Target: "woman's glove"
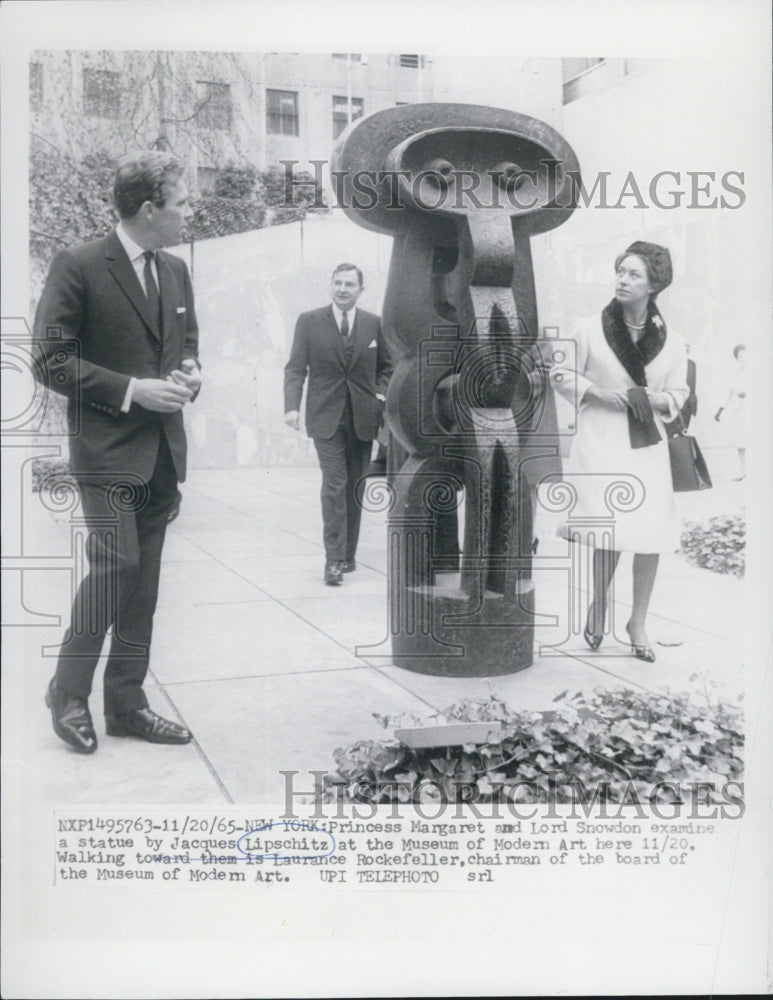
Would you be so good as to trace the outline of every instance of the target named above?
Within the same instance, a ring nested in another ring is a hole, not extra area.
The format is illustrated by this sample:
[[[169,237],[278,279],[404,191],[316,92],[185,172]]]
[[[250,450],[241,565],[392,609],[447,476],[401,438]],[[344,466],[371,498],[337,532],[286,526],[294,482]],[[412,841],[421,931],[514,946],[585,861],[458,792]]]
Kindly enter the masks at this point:
[[[625,411],[628,406],[628,401],[627,396],[624,390],[609,390],[594,386],[590,386],[586,391],[581,402],[591,402],[616,411]]]
[[[652,421],[653,406],[646,389],[642,387],[635,387],[627,390],[627,403],[635,418],[642,423],[647,423]]]

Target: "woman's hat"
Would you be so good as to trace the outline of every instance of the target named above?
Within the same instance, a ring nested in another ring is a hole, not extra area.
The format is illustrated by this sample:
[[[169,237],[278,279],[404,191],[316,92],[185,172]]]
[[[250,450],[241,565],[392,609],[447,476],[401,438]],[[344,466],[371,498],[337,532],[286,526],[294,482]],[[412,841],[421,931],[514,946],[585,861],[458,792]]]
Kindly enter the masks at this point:
[[[671,255],[668,249],[656,244],[643,241],[635,241],[626,250],[624,255],[633,254],[642,258],[647,263],[654,295],[658,293],[670,285],[673,278]]]

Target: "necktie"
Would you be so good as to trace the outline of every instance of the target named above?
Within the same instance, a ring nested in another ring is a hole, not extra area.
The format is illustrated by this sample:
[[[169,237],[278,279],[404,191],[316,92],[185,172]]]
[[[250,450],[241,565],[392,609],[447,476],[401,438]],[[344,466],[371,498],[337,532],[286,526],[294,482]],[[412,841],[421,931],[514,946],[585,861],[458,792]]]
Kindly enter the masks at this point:
[[[343,312],[342,317],[340,329],[341,334],[344,339],[348,338],[349,334],[349,323],[348,316],[347,312]]]
[[[144,278],[146,293],[150,314],[156,322],[159,335],[162,331],[162,321],[161,300],[158,287],[152,270],[151,263],[155,256],[155,251],[145,251]]]

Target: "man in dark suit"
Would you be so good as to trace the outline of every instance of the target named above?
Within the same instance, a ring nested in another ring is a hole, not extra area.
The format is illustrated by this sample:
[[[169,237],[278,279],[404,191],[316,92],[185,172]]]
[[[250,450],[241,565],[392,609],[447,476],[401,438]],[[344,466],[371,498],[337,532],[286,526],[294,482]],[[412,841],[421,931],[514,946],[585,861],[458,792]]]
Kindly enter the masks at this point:
[[[146,675],[165,530],[186,470],[186,443],[181,410],[199,391],[198,336],[191,283],[184,261],[157,248],[179,243],[191,212],[181,164],[167,153],[151,151],[126,156],[117,169],[113,192],[120,223],[109,236],[60,252],[53,261],[37,310],[34,329],[40,381],[67,397],[71,471],[77,481],[88,532],[87,551],[90,567],[75,596],[71,620],[46,697],[55,733],[76,751],[88,754],[97,749],[97,738],[87,702],[107,630],[113,629],[104,678],[104,706],[108,736],[135,736],[153,743],[185,744],[193,738],[188,730],[151,712],[142,684]]]
[[[326,559],[323,581],[330,586],[342,583],[342,574],[354,570],[362,509],[355,488],[368,469],[372,447],[382,422],[386,389],[392,369],[379,318],[356,306],[364,287],[361,269],[352,264],[342,263],[335,268],[331,283],[332,304],[301,315],[297,321],[290,358],[285,368],[284,394],[286,423],[298,431],[300,424],[300,405],[305,381],[308,374],[305,421],[308,435],[314,440],[322,473],[321,497]]]

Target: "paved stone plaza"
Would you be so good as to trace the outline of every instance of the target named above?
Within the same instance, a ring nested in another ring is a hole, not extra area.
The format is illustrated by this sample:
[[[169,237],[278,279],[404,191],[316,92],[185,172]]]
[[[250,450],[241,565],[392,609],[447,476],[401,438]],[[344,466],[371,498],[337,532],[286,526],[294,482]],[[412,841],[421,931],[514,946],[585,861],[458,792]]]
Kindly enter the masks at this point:
[[[282,770],[334,769],[332,750],[356,739],[387,736],[371,713],[426,717],[464,697],[484,696],[493,691],[513,706],[546,708],[559,692],[624,684],[649,689],[685,689],[696,672],[733,698],[743,690],[741,634],[742,581],[690,566],[681,555],[663,557],[647,624],[658,662],[649,665],[633,658],[621,640],[630,605],[630,557],[622,557],[616,581],[615,637],[607,637],[598,653],[590,652],[580,634],[572,635],[567,546],[546,518],[536,526],[541,539],[534,567],[538,624],[534,666],[514,675],[489,679],[454,679],[411,673],[390,664],[387,636],[386,515],[365,514],[356,572],[347,575],[342,587],[324,587],[317,468],[194,470],[183,487],[184,505],[167,538],[147,689],[152,708],[189,726],[196,740],[188,747],[153,746],[136,740],[105,737],[101,709],[101,677],[98,671],[91,703],[100,745],[95,756],[82,757],[70,751],[53,733],[42,696],[56,660],[40,655],[41,643],[55,647],[63,631],[59,626],[26,630],[23,768],[28,793],[48,804],[159,804],[280,803],[283,791]],[[733,512],[742,506],[743,488],[734,482],[730,455],[713,491],[677,497],[686,520]],[[66,517],[53,518],[34,496],[27,521],[38,551],[67,557],[70,531]],[[68,617],[69,573],[36,573],[34,608]],[[586,596],[581,594],[578,615],[585,616]]]

